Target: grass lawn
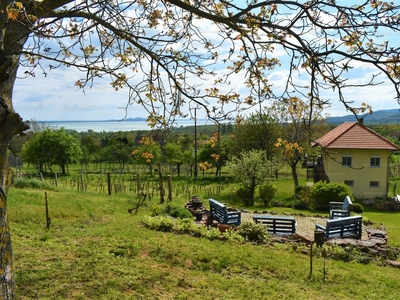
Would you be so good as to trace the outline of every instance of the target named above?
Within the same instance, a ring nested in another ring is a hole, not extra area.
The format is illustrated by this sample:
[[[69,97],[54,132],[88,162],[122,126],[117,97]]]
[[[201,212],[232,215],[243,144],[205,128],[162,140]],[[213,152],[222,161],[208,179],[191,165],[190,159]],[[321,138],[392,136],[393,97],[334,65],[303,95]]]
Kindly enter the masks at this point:
[[[157,204],[159,199],[156,195],[135,215],[127,212],[136,204],[136,195],[131,192],[108,195],[104,192],[94,191],[81,192],[75,189],[61,187],[47,192],[51,222],[50,230],[46,229],[44,190],[20,189],[13,187],[9,193],[8,202],[18,298],[25,299],[268,299],[397,299],[400,292],[400,270],[377,263],[365,264],[326,259],[326,282],[323,273],[324,259],[318,256],[314,257],[313,275],[309,278],[309,257],[305,252],[307,246],[294,247],[290,244],[258,245],[249,243],[239,244],[218,240],[212,241],[191,236],[149,230],[141,224],[142,217],[150,214],[150,207]],[[382,212],[366,209],[363,215],[375,222],[384,224],[387,228],[390,243],[400,245],[400,227],[397,221],[400,214]],[[279,196],[282,201],[291,197],[289,178],[280,178],[278,188],[283,192]],[[219,194],[212,194],[215,198],[224,201],[230,200],[232,186],[227,183]],[[173,203],[182,207],[187,200],[182,194],[174,194]],[[199,188],[195,191],[203,199],[208,199],[210,191],[205,188]],[[289,212],[300,212],[289,208],[276,207],[267,209]],[[253,209],[264,209],[260,204]]]

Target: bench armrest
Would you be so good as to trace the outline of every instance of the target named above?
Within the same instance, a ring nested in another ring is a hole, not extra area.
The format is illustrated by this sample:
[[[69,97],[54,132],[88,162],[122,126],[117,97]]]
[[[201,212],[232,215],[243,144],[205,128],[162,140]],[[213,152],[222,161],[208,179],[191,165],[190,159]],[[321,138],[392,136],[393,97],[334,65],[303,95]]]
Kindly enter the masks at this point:
[[[316,224],[316,229],[322,229],[320,230],[326,231],[326,227],[322,226],[323,225]]]

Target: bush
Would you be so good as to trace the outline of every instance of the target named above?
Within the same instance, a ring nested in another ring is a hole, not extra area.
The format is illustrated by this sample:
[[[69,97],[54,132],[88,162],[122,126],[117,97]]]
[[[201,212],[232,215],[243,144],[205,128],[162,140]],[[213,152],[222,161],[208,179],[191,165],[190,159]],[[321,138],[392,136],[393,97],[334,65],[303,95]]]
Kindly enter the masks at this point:
[[[311,190],[310,207],[319,210],[324,210],[329,211],[329,202],[343,202],[344,198],[348,195],[354,201],[350,187],[343,183],[334,182],[328,183],[320,181],[320,182],[315,183]]]
[[[308,207],[307,203],[302,200],[299,199],[295,201],[293,205],[293,208],[298,209],[307,209]]]
[[[151,215],[152,216],[157,216],[162,215],[164,214],[164,210],[163,209],[160,205],[156,204],[154,204],[150,207]]]
[[[306,195],[310,196],[311,194],[312,186],[300,185],[296,187],[295,188],[295,196],[298,200],[299,198],[301,201],[305,194]]]
[[[313,207],[312,194],[311,196],[312,187],[310,186],[297,186],[295,189],[295,198],[298,199],[294,202],[293,207],[297,209],[304,209],[311,208]]]
[[[263,203],[265,206],[269,206],[272,199],[274,198],[277,191],[277,186],[276,186],[271,183],[266,183],[260,186],[259,187],[259,191],[260,197],[263,202]]]
[[[174,206],[170,204],[168,204],[165,209],[165,213],[175,218],[179,218],[183,219],[188,218],[193,218],[193,217],[190,211],[184,207]]]
[[[145,226],[151,229],[159,231],[170,232],[174,228],[175,220],[169,217],[163,216],[149,217],[151,216],[145,216],[142,221]]]
[[[269,234],[266,227],[262,224],[258,223],[255,223],[251,221],[244,221],[238,228],[238,229],[237,233],[243,237],[246,241],[250,241],[259,243],[263,243],[269,240],[270,235]]]
[[[251,205],[253,204],[252,201],[253,196],[250,191],[250,189],[243,187],[241,187],[236,190],[236,195],[239,199],[240,200],[246,205]]]
[[[14,187],[19,188],[28,188],[39,189],[50,190],[54,190],[55,188],[54,186],[46,182],[38,180],[39,179],[28,179],[21,177],[16,177],[18,178],[14,178],[13,185]]]
[[[362,213],[364,212],[364,208],[362,204],[358,203],[353,203],[353,208],[352,208],[354,212],[358,213]]]
[[[238,243],[242,243],[246,240],[239,233],[229,228],[221,237],[221,232],[216,228],[209,227],[203,226],[199,226],[192,221],[194,220],[184,219],[175,219],[165,216],[145,216],[142,220],[142,222],[147,228],[158,231],[169,232],[173,232],[179,234],[189,234],[195,237],[200,237],[205,238],[209,240],[215,240],[221,238],[226,241]]]

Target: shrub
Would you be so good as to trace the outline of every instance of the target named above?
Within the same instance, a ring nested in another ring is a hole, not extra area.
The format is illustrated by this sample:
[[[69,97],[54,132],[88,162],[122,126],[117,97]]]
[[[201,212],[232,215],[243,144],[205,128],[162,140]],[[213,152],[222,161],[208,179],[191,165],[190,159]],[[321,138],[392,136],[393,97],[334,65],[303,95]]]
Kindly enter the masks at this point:
[[[54,186],[46,182],[38,180],[39,179],[28,179],[21,177],[16,177],[18,178],[14,178],[13,185],[14,187],[19,188],[28,188],[39,189],[50,190],[54,190],[55,188]]]
[[[169,217],[163,216],[149,217],[151,216],[145,216],[142,221],[144,225],[151,229],[159,231],[169,232],[170,231],[174,228],[175,220]]]
[[[315,209],[322,210],[329,210],[329,202],[343,202],[344,197],[349,196],[354,201],[350,187],[343,183],[334,182],[328,183],[320,181],[320,182],[315,183],[311,190],[310,207]]]
[[[270,206],[273,207],[291,207],[291,204],[289,202],[285,202],[281,200],[274,199],[270,202]]]
[[[240,200],[246,205],[251,205],[253,204],[252,201],[253,198],[249,188],[241,187],[236,190],[236,195],[239,199]]]
[[[295,189],[295,198],[298,199],[294,202],[293,207],[297,209],[301,209],[312,208],[313,204],[312,198],[311,194],[312,188],[311,186],[297,186]]]
[[[354,212],[358,213],[362,213],[364,212],[364,208],[362,204],[358,203],[353,203],[353,208],[352,208]]]
[[[165,209],[165,213],[175,218],[179,218],[183,219],[188,218],[193,218],[193,217],[190,211],[187,209],[183,207],[178,206],[174,206],[170,204],[168,204]]]
[[[293,205],[293,208],[298,209],[307,209],[308,207],[307,203],[304,201],[299,199],[295,201]]]
[[[260,197],[263,202],[263,203],[265,206],[269,206],[272,199],[274,198],[277,191],[277,186],[276,186],[271,183],[266,183],[260,186],[259,187],[259,191]]]
[[[257,223],[255,223],[251,221],[244,221],[238,228],[238,229],[237,233],[243,237],[246,241],[250,241],[259,243],[263,243],[269,240],[270,235],[269,234],[266,228],[263,224]]]
[[[162,215],[164,214],[164,210],[163,209],[160,205],[154,204],[150,207],[151,215],[152,216],[157,216]]]
[[[298,199],[303,199],[301,198],[305,196],[303,195],[311,195],[312,186],[302,185],[298,185],[300,186],[295,187],[295,197]]]

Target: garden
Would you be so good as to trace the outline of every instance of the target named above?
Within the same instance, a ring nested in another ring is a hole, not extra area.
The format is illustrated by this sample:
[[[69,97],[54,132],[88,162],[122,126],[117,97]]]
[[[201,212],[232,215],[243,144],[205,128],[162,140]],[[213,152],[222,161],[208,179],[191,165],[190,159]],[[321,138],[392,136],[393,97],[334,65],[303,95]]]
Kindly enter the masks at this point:
[[[294,186],[289,170],[282,169],[273,183],[276,188],[275,197],[266,205],[256,192],[253,207],[239,200],[236,193],[239,187],[232,178],[223,173],[219,178],[207,172],[195,181],[188,175],[168,174],[167,169],[160,168],[165,189],[163,204],[160,192],[160,177],[147,174],[147,169],[132,166],[123,171],[111,165],[101,172],[93,163],[84,171],[80,165],[69,165],[70,176],[59,177],[49,174],[42,179],[39,175],[17,177],[8,197],[9,212],[18,298],[23,299],[56,299],[61,298],[84,299],[196,299],[204,298],[233,299],[276,297],[296,299],[395,299],[400,291],[398,284],[400,277],[398,269],[387,265],[386,260],[396,258],[396,250],[367,261],[365,251],[350,246],[326,245],[313,248],[313,271],[310,275],[310,247],[305,243],[278,243],[259,226],[244,221],[242,228],[221,233],[216,229],[197,225],[193,216],[183,217],[187,212],[184,206],[193,194],[204,200],[206,209],[209,197],[248,213],[263,212],[307,218],[318,216],[326,218],[328,212],[306,209],[294,197]],[[394,249],[400,245],[400,229],[396,212],[378,210],[366,204],[360,214],[378,228],[384,226],[388,237],[388,244]],[[300,186],[305,186],[308,181],[300,168],[299,173]],[[109,182],[111,187],[111,195],[108,190]],[[48,215],[46,216],[46,198]]]

